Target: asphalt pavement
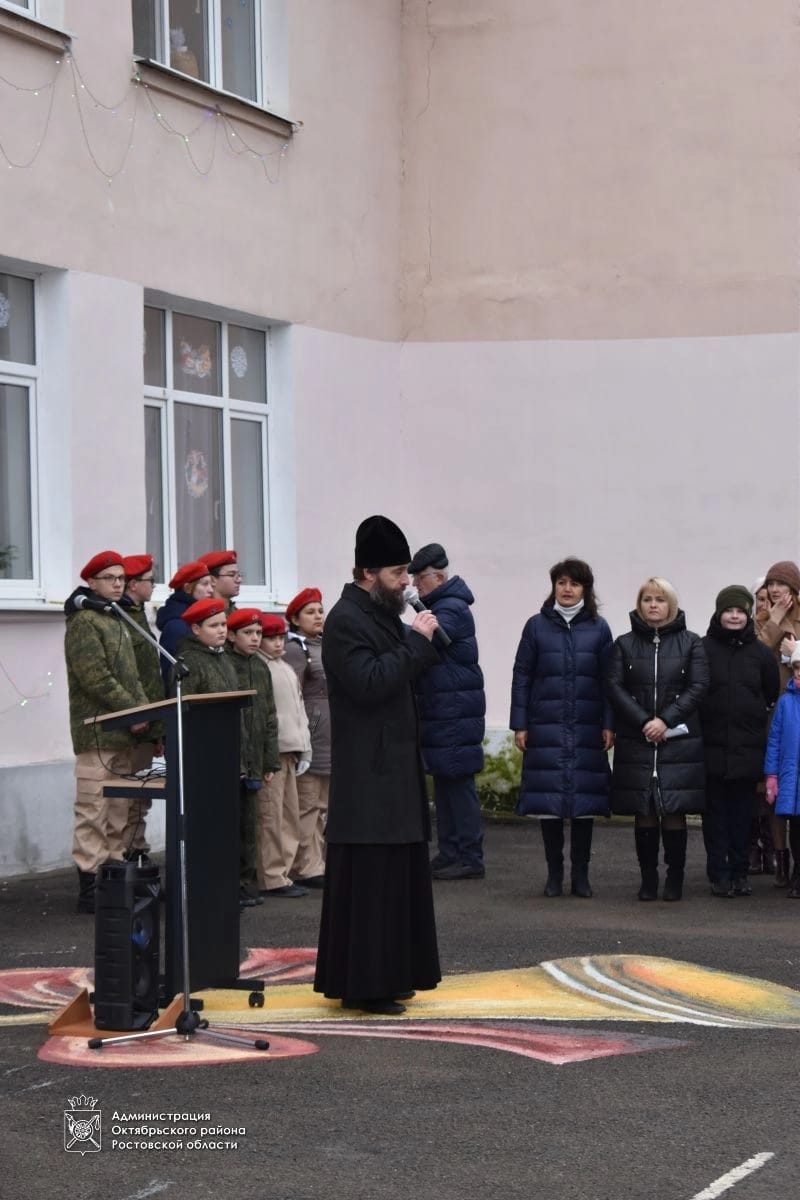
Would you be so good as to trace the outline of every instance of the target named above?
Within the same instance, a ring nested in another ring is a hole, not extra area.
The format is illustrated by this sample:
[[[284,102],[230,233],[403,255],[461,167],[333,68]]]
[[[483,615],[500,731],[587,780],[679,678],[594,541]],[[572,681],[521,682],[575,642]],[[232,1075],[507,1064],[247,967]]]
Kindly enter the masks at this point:
[[[297,1053],[179,1066],[111,1066],[102,1051],[91,1064],[48,1059],[47,1015],[61,1003],[53,981],[93,961],[93,921],[76,915],[74,871],[0,882],[0,1086],[3,1139],[1,1196],[130,1200],[160,1195],[172,1200],[221,1196],[278,1200],[479,1200],[691,1200],[725,1195],[733,1200],[790,1200],[799,1195],[796,1101],[800,1060],[800,996],[782,990],[800,988],[800,907],[766,877],[755,877],[750,898],[722,899],[709,896],[699,829],[691,831],[685,899],[679,903],[639,903],[631,828],[597,821],[591,876],[595,898],[543,898],[544,868],[538,828],[531,822],[486,828],[486,879],[434,884],[444,985],[412,1002],[405,1018],[330,1022],[331,1010],[314,1010],[301,953],[297,979],[268,980],[266,1007],[237,1017],[258,1022]],[[272,899],[242,916],[242,946],[269,951],[284,963],[316,944],[320,894],[296,900]],[[143,1113],[169,1115],[177,1148],[112,1147],[112,1129]],[[65,1118],[72,1097],[102,1116],[102,1149],[95,1150],[92,1130]],[[205,1127],[234,1133],[177,1136],[174,1130],[210,1113]],[[301,992],[311,1007],[302,1012],[286,1006]]]

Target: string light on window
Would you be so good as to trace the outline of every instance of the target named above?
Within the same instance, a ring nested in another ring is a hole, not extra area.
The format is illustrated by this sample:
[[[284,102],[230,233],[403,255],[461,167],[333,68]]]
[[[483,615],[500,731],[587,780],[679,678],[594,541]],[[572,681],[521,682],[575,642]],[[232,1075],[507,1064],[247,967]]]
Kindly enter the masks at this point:
[[[28,694],[20,688],[9,674],[1,660],[0,663],[0,670],[18,697],[12,704],[0,709],[0,716],[15,709],[24,709],[33,702],[48,698],[51,694],[54,682],[53,671],[47,671],[45,676],[47,683],[44,691]]]
[[[205,109],[201,121],[188,131],[176,128],[153,98],[150,86],[136,69],[123,95],[111,104],[96,95],[82,74],[74,52],[65,48],[55,60],[52,77],[32,86],[18,84],[0,73],[0,83],[21,94],[29,95],[36,101],[49,92],[48,103],[42,130],[28,157],[16,157],[5,142],[0,139],[0,156],[9,170],[27,168],[34,165],[45,143],[52,121],[55,97],[64,64],[68,67],[71,85],[70,98],[75,102],[80,131],[91,163],[109,185],[123,172],[133,147],[141,94],[145,96],[152,116],[161,129],[181,143],[195,172],[203,178],[209,175],[217,160],[218,126],[222,122],[227,150],[237,158],[243,155],[259,164],[267,181],[273,185],[279,182],[281,164],[290,147],[286,141],[277,149],[263,152],[254,147],[233,126],[231,117],[217,107]],[[104,163],[92,144],[85,110],[92,107],[116,118],[123,114],[129,127],[122,152],[115,164]],[[207,133],[202,150],[194,140],[203,135],[210,120],[214,128],[209,150]]]

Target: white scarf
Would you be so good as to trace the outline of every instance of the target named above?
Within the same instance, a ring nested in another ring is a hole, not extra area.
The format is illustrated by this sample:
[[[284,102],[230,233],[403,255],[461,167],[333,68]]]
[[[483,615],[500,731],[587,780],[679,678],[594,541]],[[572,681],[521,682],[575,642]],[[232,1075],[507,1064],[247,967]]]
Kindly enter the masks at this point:
[[[584,607],[584,600],[580,599],[577,603],[569,607],[565,607],[561,605],[556,601],[554,605],[555,610],[560,614],[565,621],[569,624],[572,620]]]

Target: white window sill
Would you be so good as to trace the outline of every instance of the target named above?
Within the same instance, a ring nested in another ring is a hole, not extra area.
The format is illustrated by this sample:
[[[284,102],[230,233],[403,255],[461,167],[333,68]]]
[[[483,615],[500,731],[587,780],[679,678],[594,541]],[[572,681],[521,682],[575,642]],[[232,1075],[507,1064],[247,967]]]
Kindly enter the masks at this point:
[[[32,17],[17,11],[0,7],[0,34],[9,35],[57,53],[66,52],[70,47],[71,35],[64,31],[51,27]]]
[[[64,614],[63,605],[65,601],[46,601],[41,599],[5,597],[0,597],[0,614],[14,612],[39,613],[63,618]]]
[[[151,60],[135,57],[134,62],[134,79],[154,91],[180,99],[200,107],[212,108],[230,118],[244,122],[262,131],[271,132],[283,138],[290,138],[299,124],[269,111],[252,102],[216,88],[204,81],[196,79],[163,64]]]

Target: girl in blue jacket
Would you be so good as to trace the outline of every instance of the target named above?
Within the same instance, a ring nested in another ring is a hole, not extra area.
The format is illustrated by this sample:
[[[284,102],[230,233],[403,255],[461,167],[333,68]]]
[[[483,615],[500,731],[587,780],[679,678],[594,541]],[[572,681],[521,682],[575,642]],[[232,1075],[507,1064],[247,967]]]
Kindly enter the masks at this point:
[[[788,897],[800,899],[800,647],[792,653],[790,661],[792,674],[778,703],[769,733],[765,762],[766,790],[767,803],[775,806],[775,815],[789,819],[789,839],[794,868],[788,893]]]

